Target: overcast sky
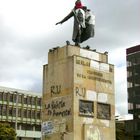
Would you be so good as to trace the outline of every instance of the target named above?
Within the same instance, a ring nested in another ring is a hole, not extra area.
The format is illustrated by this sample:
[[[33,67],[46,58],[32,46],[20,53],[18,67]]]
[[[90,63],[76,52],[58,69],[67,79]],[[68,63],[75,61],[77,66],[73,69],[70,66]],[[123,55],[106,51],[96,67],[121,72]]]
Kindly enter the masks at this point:
[[[41,93],[42,89],[42,66],[47,63],[47,58],[48,50],[54,47],[59,46],[64,46],[67,39],[73,44],[71,40],[72,36],[73,18],[61,25],[55,25],[55,23],[59,21],[69,13],[74,6],[75,0],[57,0],[53,1],[47,0],[0,0],[0,86],[3,86],[28,90]],[[109,63],[114,64],[115,66],[115,81],[116,109],[119,114],[127,114],[127,94],[126,71],[126,57],[125,53],[126,49],[132,46],[140,44],[140,15],[139,17],[140,9],[140,0],[82,0],[83,4],[85,5],[93,11],[96,17],[95,37],[81,44],[82,47],[89,45],[91,48],[101,52],[108,51],[109,53]]]

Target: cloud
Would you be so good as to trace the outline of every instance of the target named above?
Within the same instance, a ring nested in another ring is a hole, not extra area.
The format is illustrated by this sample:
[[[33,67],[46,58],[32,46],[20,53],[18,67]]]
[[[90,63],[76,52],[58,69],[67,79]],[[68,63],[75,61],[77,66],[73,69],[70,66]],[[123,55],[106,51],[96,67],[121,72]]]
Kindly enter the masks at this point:
[[[116,67],[115,72],[115,95],[116,107],[120,114],[126,114],[128,109],[128,105],[127,94],[127,81],[126,70],[126,66],[124,65],[122,66]]]
[[[6,53],[6,55],[0,55],[0,63],[3,64],[0,68],[0,75],[1,79],[0,80],[0,85],[2,86],[6,86],[4,85],[15,88],[17,87],[22,89],[22,88],[27,90],[30,89],[30,91],[32,86],[32,89],[37,80],[38,81],[42,83],[42,79],[41,81],[42,75],[42,61],[33,57],[26,55],[26,51],[22,51],[17,49],[17,51],[15,51],[12,47],[11,50],[9,48],[8,51],[4,50]],[[41,91],[42,88],[39,85],[38,88]],[[39,91],[38,89],[37,91]],[[23,57],[24,56],[26,57]]]
[[[140,36],[140,32],[138,32],[138,29],[140,24],[139,15],[138,17],[140,1],[139,0],[131,1],[133,0],[123,1],[119,0],[117,1],[107,0],[109,1],[104,1],[100,0],[102,1],[88,1],[87,4],[94,12],[96,16],[95,34],[95,38],[92,40],[94,41],[90,40],[87,43],[89,42],[89,44],[93,44],[92,46],[100,49],[101,50],[106,49],[107,51],[112,50],[118,48],[125,47],[130,47],[139,43],[138,35],[139,36]]]
[[[16,0],[0,0],[0,45],[1,49],[0,54],[0,85],[34,91],[41,92],[42,88],[42,65],[46,64],[48,60],[47,58],[49,49],[58,46],[64,46],[67,39],[73,44],[75,44],[71,41],[72,37],[73,23],[73,19],[71,19],[65,23],[61,25],[56,26],[55,23],[59,21],[65,17],[71,10],[74,6],[75,0],[68,2],[65,0],[58,1],[34,0],[26,0],[22,1]],[[87,0],[82,0],[84,4],[90,8],[94,13],[96,17],[95,33],[95,37],[81,44],[82,47],[88,45],[92,48],[102,52],[107,51],[109,52],[109,63],[114,64],[115,66],[115,81],[116,107],[119,113],[122,114],[127,113],[127,103],[126,60],[125,49],[132,46],[139,44],[139,40],[140,32],[138,31],[140,23],[139,16],[139,10],[140,0],[119,0],[115,1],[109,0],[108,1],[100,0],[97,1],[93,0],[85,1]]]

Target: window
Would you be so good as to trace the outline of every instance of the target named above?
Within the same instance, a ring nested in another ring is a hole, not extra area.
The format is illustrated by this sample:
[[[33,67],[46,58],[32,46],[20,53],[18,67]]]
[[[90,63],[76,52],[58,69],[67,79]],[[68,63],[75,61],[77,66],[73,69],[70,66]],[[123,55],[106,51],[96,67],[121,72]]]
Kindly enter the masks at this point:
[[[27,124],[25,125],[27,125],[26,130],[33,130],[33,125]]]
[[[22,111],[19,107],[18,112],[18,117],[21,117],[22,115]]]
[[[2,110],[2,115],[5,116],[7,115],[7,105],[3,105]]]
[[[31,118],[31,110],[29,110],[27,111],[28,115],[28,116],[26,117]]]
[[[130,88],[132,87],[132,82],[127,82],[127,87]]]
[[[35,127],[35,131],[41,131],[41,126],[40,125],[36,125]]]
[[[13,102],[13,94],[10,94],[10,102]]]
[[[132,103],[128,103],[128,108],[129,110],[133,110],[133,104]]]
[[[93,116],[94,108],[93,110],[94,106],[93,101],[81,100],[79,100],[79,115],[81,115],[89,117],[93,117]]]
[[[28,96],[27,98],[28,100],[28,105],[31,105],[31,97]]]
[[[109,72],[113,72],[113,69],[110,65],[109,70]]]
[[[35,110],[32,110],[32,118],[35,119]]]
[[[127,61],[127,66],[129,66],[127,67],[132,66],[132,62],[131,61]]]
[[[35,97],[32,97],[32,105],[35,105]]]
[[[8,94],[7,93],[3,93],[3,101],[7,101],[8,99]]]
[[[0,105],[0,115],[2,115],[2,105]]]
[[[133,59],[135,66],[136,64],[140,64],[140,57],[139,56],[134,58]]]
[[[16,103],[16,101],[17,95],[15,94],[13,94],[13,102]]]
[[[37,110],[37,119],[40,119],[41,118],[40,114],[41,115],[39,110],[38,112]]]
[[[23,105],[24,101],[24,94],[22,94],[21,97],[21,102]]]
[[[23,111],[23,117],[26,118],[27,118],[27,110],[25,108]]]
[[[37,98],[37,105],[40,106],[41,106],[41,98]]]
[[[136,109],[140,109],[140,104],[136,104]]]
[[[12,107],[9,107],[9,116],[12,116]]]
[[[132,75],[132,71],[127,71],[127,77],[131,77]]]
[[[13,108],[13,117],[16,117],[16,108]]]
[[[140,122],[137,122],[137,130],[140,130]]]
[[[25,124],[21,124],[21,130],[26,130],[27,125]]]
[[[111,118],[111,112],[110,105],[109,104],[97,103],[97,118],[102,119],[110,120]]]
[[[27,98],[24,98],[24,104],[27,104]]]
[[[0,101],[2,101],[3,97],[3,93],[1,91],[0,93]]]
[[[20,95],[18,95],[18,103],[21,103],[22,101],[22,96]]]
[[[33,130],[33,126],[29,124],[21,124],[21,130]]]

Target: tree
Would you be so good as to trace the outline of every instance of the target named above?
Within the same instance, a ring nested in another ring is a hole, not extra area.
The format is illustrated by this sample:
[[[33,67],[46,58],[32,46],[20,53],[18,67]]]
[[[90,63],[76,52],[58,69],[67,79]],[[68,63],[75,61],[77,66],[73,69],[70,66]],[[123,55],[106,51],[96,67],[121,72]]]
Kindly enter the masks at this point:
[[[16,133],[14,129],[9,125],[11,124],[4,123],[0,123],[0,140],[16,140]]]

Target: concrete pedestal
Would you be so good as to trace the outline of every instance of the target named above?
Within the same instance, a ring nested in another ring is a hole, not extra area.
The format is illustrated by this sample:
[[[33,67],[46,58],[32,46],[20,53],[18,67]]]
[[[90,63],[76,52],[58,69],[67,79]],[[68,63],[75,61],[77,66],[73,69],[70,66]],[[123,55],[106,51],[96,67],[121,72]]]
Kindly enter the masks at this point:
[[[106,53],[101,53],[90,50],[84,49],[74,46],[65,46],[61,48],[56,48],[50,51],[48,55],[48,64],[44,65],[43,70],[43,104],[42,108],[43,112],[42,119],[43,119],[42,128],[42,136],[43,140],[115,140],[115,114],[114,81],[114,66],[108,63],[108,57]]]

